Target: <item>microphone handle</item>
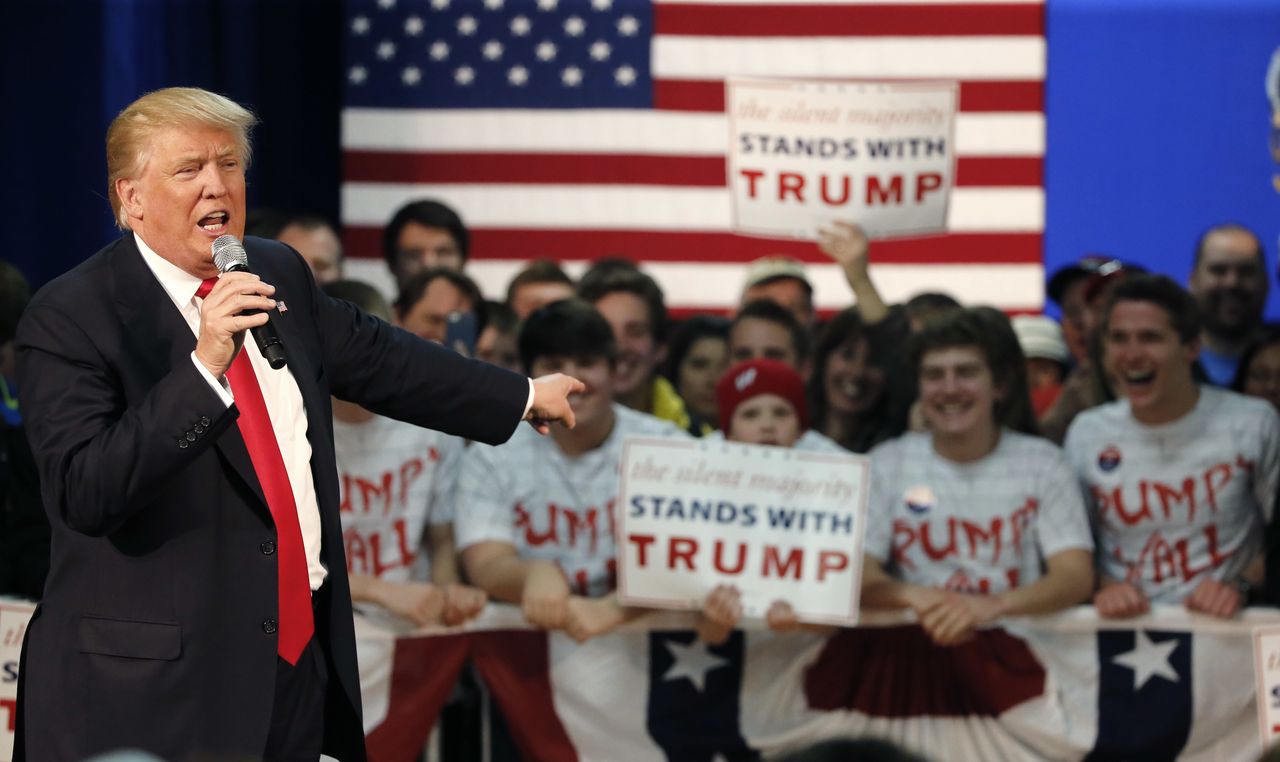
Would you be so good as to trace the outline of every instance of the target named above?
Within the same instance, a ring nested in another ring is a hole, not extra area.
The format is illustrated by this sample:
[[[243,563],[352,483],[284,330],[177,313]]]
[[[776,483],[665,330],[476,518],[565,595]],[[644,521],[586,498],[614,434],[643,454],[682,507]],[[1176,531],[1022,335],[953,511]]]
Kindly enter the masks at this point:
[[[261,353],[272,369],[279,369],[287,366],[287,359],[284,348],[273,321],[273,313],[278,314],[275,310],[268,312],[268,322],[261,326],[249,329]],[[227,269],[228,272],[235,271],[251,272],[246,265],[235,265]],[[263,310],[252,309],[243,311],[241,315],[250,316],[263,313]]]

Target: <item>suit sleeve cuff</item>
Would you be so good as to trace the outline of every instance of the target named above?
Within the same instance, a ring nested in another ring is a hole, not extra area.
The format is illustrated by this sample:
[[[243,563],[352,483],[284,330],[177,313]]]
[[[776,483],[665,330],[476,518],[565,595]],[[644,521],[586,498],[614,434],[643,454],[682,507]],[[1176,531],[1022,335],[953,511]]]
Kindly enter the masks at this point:
[[[215,379],[204,365],[197,359],[193,350],[190,356],[193,363],[198,371],[223,402],[226,407],[230,407],[235,401],[228,383],[225,379]],[[531,388],[529,404],[532,405],[532,384]]]
[[[528,384],[529,391],[526,404],[521,419],[524,420],[528,419],[531,410],[535,399],[535,388],[532,379],[529,379]],[[208,374],[206,370],[206,377]]]

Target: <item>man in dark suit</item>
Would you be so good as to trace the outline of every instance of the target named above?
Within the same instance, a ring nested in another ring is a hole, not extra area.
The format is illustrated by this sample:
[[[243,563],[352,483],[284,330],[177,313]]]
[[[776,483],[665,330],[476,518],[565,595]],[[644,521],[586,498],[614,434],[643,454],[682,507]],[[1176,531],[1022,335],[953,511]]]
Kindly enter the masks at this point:
[[[341,537],[329,394],[385,415],[493,444],[506,440],[523,417],[543,428],[554,419],[574,423],[566,398],[582,384],[563,375],[534,380],[463,358],[321,294],[298,254],[280,243],[251,238],[244,241],[253,273],[217,274],[209,248],[216,236],[243,234],[251,114],[225,98],[201,90],[173,88],[148,94],[122,111],[108,131],[109,194],[124,236],[45,288],[34,298],[17,332],[24,409],[53,531],[51,567],[43,601],[29,628],[21,670],[17,759],[70,760],[121,748],[145,749],[167,759],[274,759],[364,759],[351,607]],[[289,359],[286,369],[272,369],[245,331],[268,320],[245,310],[270,310]]]

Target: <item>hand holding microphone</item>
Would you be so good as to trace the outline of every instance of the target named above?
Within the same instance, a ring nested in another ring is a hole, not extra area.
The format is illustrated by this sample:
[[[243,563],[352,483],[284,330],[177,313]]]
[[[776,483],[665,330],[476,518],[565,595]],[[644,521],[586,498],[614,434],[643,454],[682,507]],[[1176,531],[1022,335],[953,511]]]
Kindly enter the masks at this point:
[[[252,332],[261,352],[273,369],[283,367],[286,363],[283,345],[270,319],[277,303],[270,298],[275,292],[274,286],[263,282],[249,270],[245,250],[238,240],[229,235],[219,237],[213,243],[214,263],[224,274],[204,300],[201,310],[201,322],[195,356],[215,378],[220,378],[230,366],[243,339],[243,332],[247,329]]]

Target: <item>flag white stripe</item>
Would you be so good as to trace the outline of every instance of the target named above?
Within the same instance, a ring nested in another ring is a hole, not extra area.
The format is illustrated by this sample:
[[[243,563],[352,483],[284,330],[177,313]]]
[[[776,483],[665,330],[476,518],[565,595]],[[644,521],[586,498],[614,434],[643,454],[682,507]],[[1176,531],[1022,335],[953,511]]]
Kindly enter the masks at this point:
[[[977,80],[1043,79],[1045,75],[1045,38],[1040,36],[819,37],[795,38],[713,37],[657,35],[653,41],[651,67],[654,78],[721,78],[726,76],[886,78],[931,78]]]
[[[342,113],[342,146],[347,150],[444,152],[660,154],[686,156],[724,156],[730,131],[724,114],[699,112],[659,112],[644,110],[589,110],[571,111],[482,109],[470,110],[348,109]],[[1045,118],[1038,112],[960,113],[956,117],[956,155],[1031,157],[1044,155]]]
[[[921,264],[905,265],[884,264],[871,266],[871,275],[886,300],[895,304],[923,291],[940,291],[949,293],[968,304],[986,304],[1007,310],[1039,310],[1043,305],[1044,271],[1040,264]],[[663,289],[668,307],[688,306],[731,309],[738,304],[746,267],[740,263],[645,262],[642,268],[656,279]],[[820,309],[841,309],[852,304],[852,297],[842,273],[836,265],[808,265],[805,270],[815,289],[815,305]],[[486,297],[501,300],[512,277],[528,264],[527,260],[484,260],[469,261],[466,271],[477,283]],[[370,283],[390,298],[394,296],[394,286],[382,259],[348,259],[345,264],[345,276]],[[588,264],[580,260],[561,263],[572,277],[580,276]]]
[[[482,228],[643,230],[732,232],[730,197],[724,188],[615,185],[593,185],[397,184],[347,183],[342,188],[343,224],[381,226],[409,199],[427,197],[446,198],[471,227]],[[1044,226],[1044,193],[1040,187],[960,187],[953,189],[947,227],[951,232],[1039,232]]]

